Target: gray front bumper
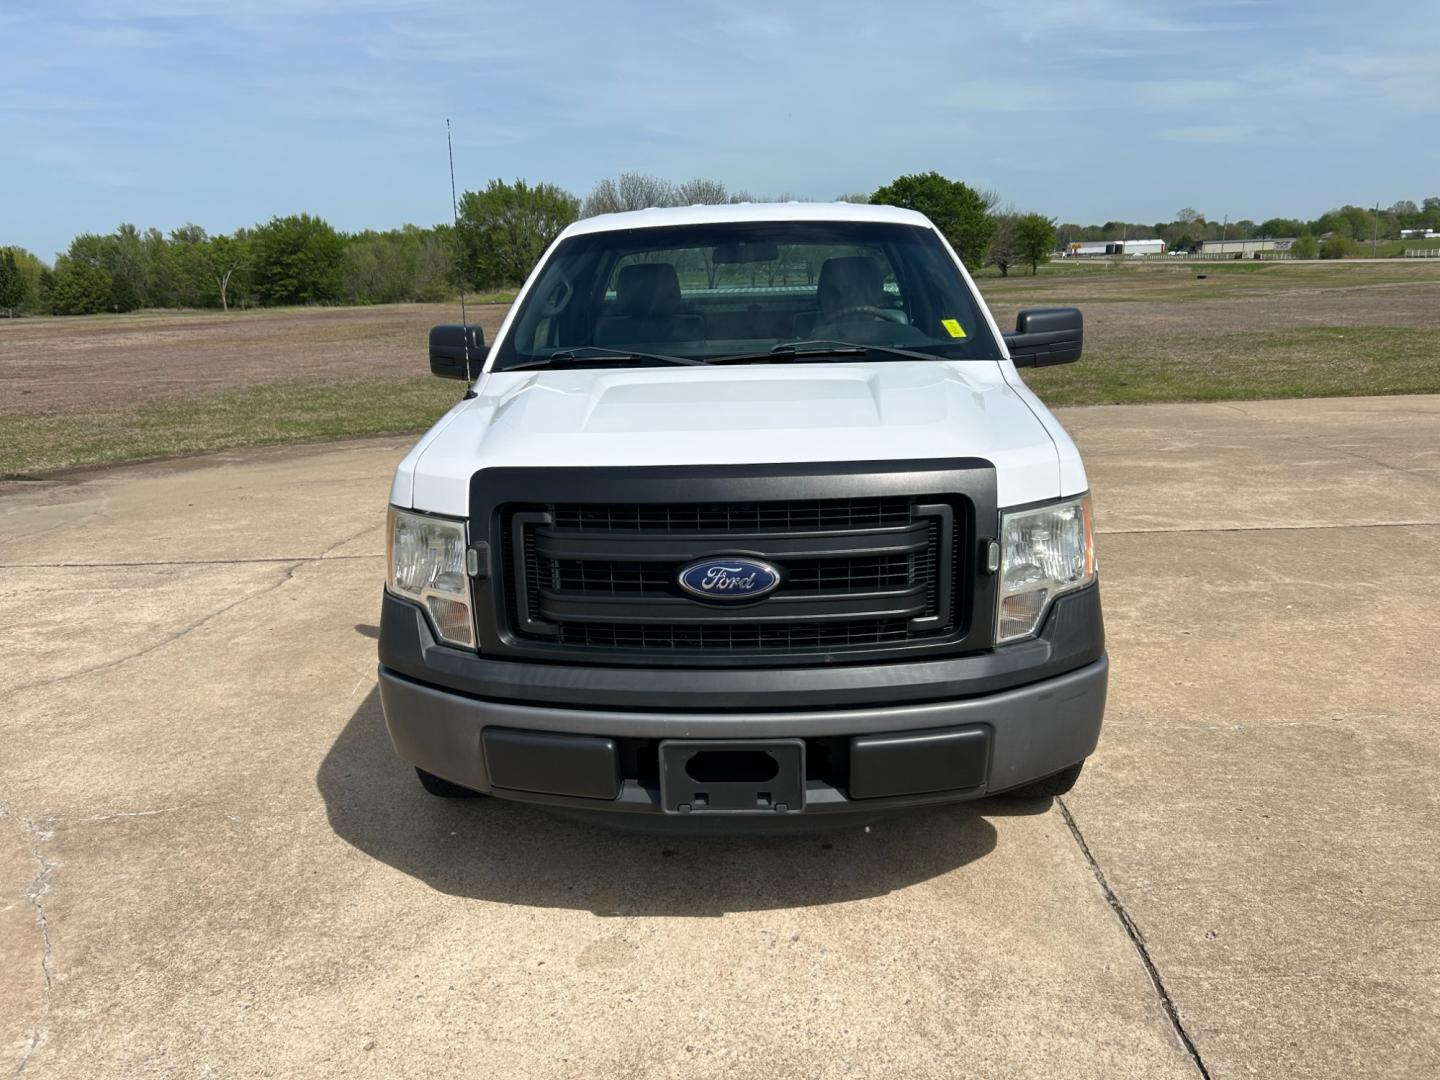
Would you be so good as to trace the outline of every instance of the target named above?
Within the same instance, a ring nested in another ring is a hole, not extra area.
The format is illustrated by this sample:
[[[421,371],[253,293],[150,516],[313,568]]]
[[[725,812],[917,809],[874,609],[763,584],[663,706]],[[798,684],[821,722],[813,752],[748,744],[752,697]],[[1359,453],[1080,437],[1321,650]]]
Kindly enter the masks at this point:
[[[625,779],[615,799],[596,799],[498,788],[492,784],[482,747],[482,733],[486,727],[626,739],[747,739],[802,738],[918,732],[983,725],[989,729],[990,759],[984,785],[889,798],[852,799],[840,788],[813,780],[808,787],[805,813],[864,811],[974,798],[1020,786],[1084,760],[1097,744],[1106,698],[1108,658],[1101,659],[1062,675],[990,695],[936,703],[844,709],[718,712],[638,711],[530,705],[480,699],[420,683],[381,666],[379,672],[381,699],[392,744],[402,760],[470,789],[519,800],[583,809],[661,813],[658,792],[633,779]]]

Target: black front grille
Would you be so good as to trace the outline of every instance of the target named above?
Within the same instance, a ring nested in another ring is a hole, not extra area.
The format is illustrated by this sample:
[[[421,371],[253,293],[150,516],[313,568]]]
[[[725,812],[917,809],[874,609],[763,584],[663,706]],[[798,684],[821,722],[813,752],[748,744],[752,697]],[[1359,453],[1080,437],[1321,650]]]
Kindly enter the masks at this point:
[[[597,623],[561,624],[559,643],[569,646],[614,649],[679,650],[688,649],[755,650],[784,654],[806,651],[878,646],[909,640],[908,620],[890,619],[836,623],[800,622],[742,626],[655,624],[623,625]]]
[[[555,529],[594,532],[622,532],[666,535],[703,532],[741,533],[762,532],[840,531],[891,527],[911,522],[912,500],[902,497],[878,497],[872,498],[720,503],[555,504],[552,509]]]
[[[850,593],[905,589],[915,580],[927,580],[933,571],[933,560],[927,554],[866,556],[787,561],[780,594],[809,593]],[[554,591],[583,594],[675,596],[675,563],[654,561],[636,562],[536,558],[537,584]]]
[[[760,662],[937,645],[963,637],[968,611],[968,555],[973,549],[973,516],[969,502],[961,496],[891,497],[740,502],[511,504],[501,508],[501,570],[508,587],[501,602],[511,633],[521,641],[597,662],[629,655],[685,655],[700,663],[723,657]],[[782,568],[781,586],[759,601],[725,604],[693,599],[677,587],[677,570],[693,560],[728,553],[762,557]]]

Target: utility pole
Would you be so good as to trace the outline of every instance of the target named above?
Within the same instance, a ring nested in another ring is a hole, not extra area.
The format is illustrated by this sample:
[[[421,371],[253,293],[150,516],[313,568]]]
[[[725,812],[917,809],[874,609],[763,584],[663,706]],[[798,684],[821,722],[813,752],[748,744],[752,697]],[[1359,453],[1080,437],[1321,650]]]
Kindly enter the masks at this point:
[[[1372,243],[1372,258],[1378,254],[1378,238],[1379,204],[1377,200],[1374,211],[1373,218]]]

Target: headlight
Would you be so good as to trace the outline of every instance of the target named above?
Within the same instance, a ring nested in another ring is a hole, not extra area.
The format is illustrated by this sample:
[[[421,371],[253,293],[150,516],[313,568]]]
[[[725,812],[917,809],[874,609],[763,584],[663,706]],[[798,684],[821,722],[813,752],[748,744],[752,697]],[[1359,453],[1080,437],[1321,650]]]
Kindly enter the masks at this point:
[[[387,586],[393,593],[420,603],[427,611],[438,638],[446,643],[475,648],[475,636],[466,566],[466,529],[463,521],[411,513],[391,507],[389,511],[389,533]]]
[[[996,641],[997,645],[1035,634],[1054,596],[1090,584],[1096,576],[1091,503],[1089,495],[1044,507],[1002,514],[1000,580],[1000,596],[997,616]]]

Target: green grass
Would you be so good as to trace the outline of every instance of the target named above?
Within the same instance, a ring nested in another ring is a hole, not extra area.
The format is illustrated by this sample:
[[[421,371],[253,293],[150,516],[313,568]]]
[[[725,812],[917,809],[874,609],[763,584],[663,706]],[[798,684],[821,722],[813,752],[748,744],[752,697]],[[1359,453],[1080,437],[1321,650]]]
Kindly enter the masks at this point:
[[[1087,351],[1077,364],[1025,371],[1025,380],[1048,405],[1237,400],[1420,393],[1440,393],[1440,348],[1434,328],[1372,327],[1313,327],[1266,331],[1195,332],[1187,335],[1183,355],[1138,339]]]
[[[100,316],[7,328],[18,334],[0,361],[15,361],[16,392],[0,382],[0,477],[36,475],[66,469],[237,448],[356,436],[414,433],[424,429],[459,398],[461,385],[422,374],[424,331],[434,311],[402,306],[391,309],[355,309],[342,320],[333,311],[298,312],[279,320],[265,313],[219,319],[202,339],[204,364],[256,365],[235,390],[166,378],[172,328],[156,315]],[[1236,262],[1215,264],[1070,262],[1042,268],[1040,276],[986,277],[980,286],[1003,320],[1022,307],[1070,304],[1109,311],[1090,324],[1084,358],[1076,365],[1026,371],[1026,380],[1050,405],[1198,401],[1440,392],[1440,332],[1433,317],[1440,294],[1440,260],[1355,261],[1319,264]],[[131,385],[111,378],[116,390],[133,389],[132,395],[45,396],[34,372],[42,360],[57,372],[88,364],[113,374],[132,362],[155,360]],[[256,350],[291,359],[295,366],[278,382],[273,364],[255,363]],[[504,302],[507,293],[466,299]]]
[[[1402,257],[1406,250],[1415,249],[1429,249],[1440,248],[1440,240],[1414,238],[1403,240],[1382,240],[1374,247],[1368,240],[1356,242],[1356,256],[1364,258],[1387,258]]]
[[[1071,263],[1055,269],[1042,266],[1038,277],[1013,273],[1007,278],[984,276],[976,282],[989,304],[1032,303],[1042,294],[1045,303],[1088,305],[1100,303],[1144,301],[1200,301],[1250,297],[1294,291],[1314,294],[1341,289],[1348,303],[1354,298],[1353,289],[1381,285],[1408,285],[1432,289],[1440,279],[1440,260],[1411,259],[1388,261],[1357,260],[1308,262],[1243,260],[1212,262],[1136,262],[1112,264],[1092,264],[1090,269],[1071,269]]]
[[[0,477],[23,476],[63,469],[151,458],[189,455],[208,451],[351,436],[416,432],[425,428],[461,396],[462,384],[425,375],[402,379],[377,379],[323,383],[275,383],[215,396],[159,402],[121,409],[78,401],[62,413],[0,413]]]
[[[421,377],[326,383],[279,383],[211,397],[115,408],[79,403],[62,413],[0,414],[0,476],[29,475],[63,469],[227,449],[352,436],[411,433],[424,429],[460,397],[460,383]],[[1049,405],[1193,401],[1440,392],[1440,362],[1433,329],[1388,327],[1324,327],[1271,331],[1194,333],[1182,357],[1139,341],[1089,350],[1078,364],[1025,372],[1026,380]]]

